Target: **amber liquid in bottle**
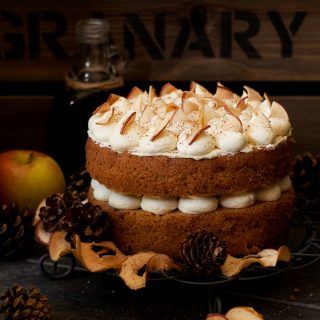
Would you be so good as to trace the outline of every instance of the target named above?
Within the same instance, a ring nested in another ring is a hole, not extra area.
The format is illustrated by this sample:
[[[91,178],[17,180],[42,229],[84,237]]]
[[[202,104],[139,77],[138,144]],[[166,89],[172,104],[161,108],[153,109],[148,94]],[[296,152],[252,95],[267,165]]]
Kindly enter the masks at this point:
[[[65,89],[56,96],[53,102],[49,117],[48,129],[49,151],[62,167],[65,173],[68,174],[72,171],[76,170],[85,165],[85,146],[87,138],[88,121],[94,110],[100,105],[107,100],[108,96],[111,92],[117,94],[124,94],[124,90],[122,78],[118,76],[116,68],[110,61],[109,26],[105,20],[93,19],[79,21],[76,28],[77,46],[76,53],[71,67],[68,72],[66,79]]]

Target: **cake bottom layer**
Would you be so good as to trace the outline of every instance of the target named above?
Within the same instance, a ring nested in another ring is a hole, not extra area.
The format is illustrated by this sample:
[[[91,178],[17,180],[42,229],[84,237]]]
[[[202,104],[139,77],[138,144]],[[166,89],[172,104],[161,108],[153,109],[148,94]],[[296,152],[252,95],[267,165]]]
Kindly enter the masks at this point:
[[[112,241],[126,254],[131,254],[143,251],[153,251],[166,254],[178,260],[181,244],[188,234],[198,230],[208,230],[227,242],[228,246],[228,252],[233,255],[244,255],[257,252],[262,249],[276,247],[283,244],[288,230],[295,203],[295,197],[293,189],[284,192],[279,200],[268,202],[259,202],[252,206],[240,209],[219,208],[216,212],[192,215],[176,211],[163,215],[157,215],[141,210],[116,210],[110,207],[107,202],[99,201],[94,198],[91,188],[88,195],[90,202],[100,206],[108,214],[111,225]]]

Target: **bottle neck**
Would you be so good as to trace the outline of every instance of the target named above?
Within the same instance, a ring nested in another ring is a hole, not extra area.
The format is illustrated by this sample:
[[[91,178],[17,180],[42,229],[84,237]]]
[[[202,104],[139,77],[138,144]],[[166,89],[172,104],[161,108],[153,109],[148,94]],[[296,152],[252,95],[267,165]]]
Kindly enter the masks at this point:
[[[66,80],[68,86],[70,86],[74,89],[83,90],[95,88],[103,86],[114,88],[122,85],[122,79],[120,79],[120,85],[115,68],[110,62],[109,25],[106,20],[96,19],[88,19],[86,20],[80,20],[76,26],[76,33],[77,43],[76,52],[71,67],[68,72]]]
[[[107,41],[99,43],[92,43],[78,42],[76,51],[71,68],[69,70],[66,79],[67,86],[77,90],[100,89],[98,88],[107,89],[111,89],[123,86],[123,81],[122,77],[116,77],[116,71],[113,66],[109,61],[109,44]]]

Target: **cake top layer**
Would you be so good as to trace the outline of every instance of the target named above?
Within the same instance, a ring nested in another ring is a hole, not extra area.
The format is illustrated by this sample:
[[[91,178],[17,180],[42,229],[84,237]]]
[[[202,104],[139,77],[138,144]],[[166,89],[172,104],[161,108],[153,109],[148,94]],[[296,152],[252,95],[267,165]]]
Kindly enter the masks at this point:
[[[190,91],[183,91],[168,83],[161,88],[159,96],[151,85],[148,92],[134,87],[126,98],[111,94],[106,102],[97,108],[89,120],[88,136],[103,147],[109,147],[118,152],[128,151],[133,154],[142,156],[159,155],[174,157],[202,159],[230,153],[245,152],[263,148],[272,148],[287,138],[291,133],[291,125],[286,111],[278,102],[272,101],[265,93],[263,98],[257,91],[245,86],[241,97],[219,83],[214,94],[195,82],[191,82]]]

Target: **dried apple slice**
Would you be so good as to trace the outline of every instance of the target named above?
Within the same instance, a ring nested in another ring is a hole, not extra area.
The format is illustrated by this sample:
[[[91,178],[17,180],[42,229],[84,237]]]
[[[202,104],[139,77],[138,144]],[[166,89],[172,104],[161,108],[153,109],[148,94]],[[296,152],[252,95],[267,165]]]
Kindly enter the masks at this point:
[[[165,96],[163,95],[167,95],[173,92],[178,91],[178,89],[171,84],[170,83],[166,83],[165,86],[164,84],[160,90],[160,94],[159,92],[160,97]]]
[[[198,102],[198,97],[192,92],[183,92],[182,94],[182,98],[181,107],[184,112],[187,113],[194,111],[198,111],[200,107],[200,103],[196,103]],[[189,98],[193,98],[192,100]],[[197,102],[193,101],[196,100]]]
[[[167,113],[165,117],[160,123],[150,138],[151,141],[153,141],[157,138],[159,137],[159,136],[168,125],[169,123],[172,119],[176,110],[170,111],[172,112]]]
[[[252,308],[251,307],[243,306],[238,306],[240,307],[235,307],[231,309],[227,312],[226,317],[229,320],[264,320],[263,316]]]
[[[46,246],[48,246],[50,241],[51,233],[45,231],[43,223],[41,220],[39,220],[36,225],[35,228],[35,240],[40,243]]]
[[[217,84],[216,92],[214,96],[214,97],[219,99],[222,100],[229,99],[233,99],[233,92],[228,88],[224,86],[219,82]]]
[[[181,271],[183,267],[179,264],[175,262],[168,256],[164,254],[157,254],[153,256],[152,256],[147,263],[146,268],[147,275],[149,272],[156,271],[165,271],[173,270]]]
[[[72,252],[71,246],[70,243],[66,241],[65,236],[66,236],[66,232],[62,231],[57,231],[53,232],[50,238],[49,245],[49,252],[51,260],[56,261],[57,261],[63,256],[67,254]]]
[[[225,131],[230,131],[243,133],[243,126],[241,120],[232,113],[227,113],[225,116],[225,122],[222,124],[221,129]]]
[[[210,313],[212,314],[208,314],[206,320],[228,320],[224,315],[215,313]]]
[[[150,107],[146,106],[143,111],[142,111],[140,115],[139,122],[142,124],[148,124],[155,115],[154,111]]]
[[[264,95],[265,99],[259,104],[258,110],[259,110],[267,117],[271,116],[270,115],[271,109],[271,103],[269,98],[266,94]]]
[[[172,102],[173,103],[165,104],[165,109],[166,113],[169,113],[173,111],[176,112],[179,108],[176,104]]]
[[[287,113],[285,109],[277,102],[273,101],[271,106],[271,110],[269,118],[279,118],[285,120],[289,120],[289,118]]]
[[[188,119],[187,117],[181,108],[178,108],[174,113],[170,121],[168,122],[174,124],[180,122],[187,121]]]
[[[149,87],[148,96],[148,102],[149,104],[152,103],[153,99],[156,97],[157,97],[155,89],[150,85]]]
[[[226,260],[224,264],[221,268],[223,275],[230,277],[234,276],[240,273],[242,269],[243,269],[254,263],[258,263],[265,267],[275,267],[278,261],[289,262],[291,257],[290,250],[285,246],[281,246],[278,250],[272,249],[266,249],[261,251],[256,255],[249,255],[242,258],[236,258],[228,255]]]
[[[122,126],[120,130],[120,134],[123,135],[128,127],[132,122],[132,120],[133,122],[136,115],[136,111],[132,111],[125,120],[122,125]]]
[[[264,93],[264,96],[265,100],[269,103],[270,107],[272,103],[270,98],[267,93]]]
[[[109,123],[114,114],[114,108],[111,107],[109,111],[105,112],[104,117],[105,119],[102,121],[96,122],[97,125],[105,125]]]
[[[203,110],[203,123],[206,124],[212,119],[217,117],[217,113],[215,109],[215,105],[216,105],[214,102],[214,106],[210,106],[207,104],[204,105]]]
[[[37,225],[40,220],[41,222],[40,216],[39,218],[40,209],[45,206],[46,206],[46,198],[42,200],[39,204],[36,210],[35,215],[33,219],[32,225],[35,226]]]
[[[243,97],[237,102],[236,107],[238,109],[241,111],[245,110],[246,109],[247,109],[246,101],[248,98],[249,97],[245,96]]]
[[[205,88],[199,84],[193,81],[191,81],[190,86],[190,91],[196,94],[198,94],[202,96],[212,97],[213,95]]]
[[[119,270],[126,257],[113,243],[109,241],[105,241],[97,243],[84,243],[80,241],[79,236],[75,240],[76,248],[74,254],[81,264],[87,269],[92,272],[101,272],[106,270],[111,269]]]
[[[135,290],[145,287],[147,279],[147,272],[145,271],[142,276],[138,275],[139,270],[143,268],[148,262],[152,257],[157,254],[153,252],[141,252],[143,253],[138,253],[128,257],[122,264],[121,270],[119,275],[130,289]]]
[[[137,98],[138,96],[142,95],[143,91],[139,88],[135,86],[130,90],[130,91],[127,97],[128,100],[133,100]]]
[[[257,100],[261,102],[263,99],[263,97],[255,90],[247,86],[244,86],[245,91],[247,92],[248,98],[250,100]]]
[[[191,145],[195,142],[200,135],[202,133],[206,130],[210,128],[210,125],[207,125],[201,128],[192,136],[191,136],[190,140],[188,144]]]
[[[103,113],[109,110],[112,105],[122,97],[118,96],[120,95],[110,94],[106,102],[105,102],[94,111],[93,114],[99,113]]]

